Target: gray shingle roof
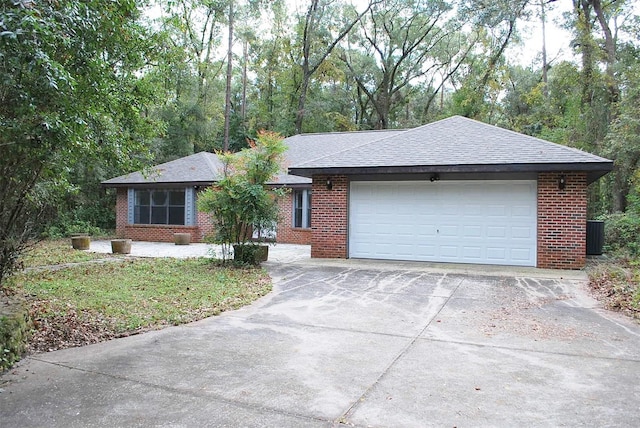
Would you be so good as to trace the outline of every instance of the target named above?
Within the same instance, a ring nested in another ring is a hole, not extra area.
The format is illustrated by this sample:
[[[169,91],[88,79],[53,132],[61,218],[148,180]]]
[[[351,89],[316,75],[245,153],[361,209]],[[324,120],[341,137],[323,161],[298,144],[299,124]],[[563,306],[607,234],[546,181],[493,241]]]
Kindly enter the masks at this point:
[[[380,171],[391,172],[402,172],[405,168],[417,173],[422,166],[425,171],[492,171],[504,171],[506,166],[528,166],[530,171],[578,168],[586,170],[602,169],[603,173],[612,169],[612,161],[585,152],[459,116],[454,116],[449,118],[381,138],[368,143],[346,148],[323,157],[307,160],[291,166],[289,173],[306,176],[318,173],[340,172],[344,173],[361,169],[360,173]]]
[[[296,165],[315,159],[319,159],[331,154],[347,149],[351,149],[363,144],[367,144],[382,138],[393,136],[404,132],[404,130],[378,130],[376,131],[338,132],[301,134],[286,138],[284,141],[288,148],[286,154],[285,168],[289,168]],[[273,184],[287,184],[291,185],[300,184],[308,184],[312,181],[309,178],[282,173],[273,182]]]
[[[220,178],[223,167],[222,163],[216,154],[205,152],[201,152],[178,159],[152,167],[147,170],[130,173],[102,182],[105,187],[120,187],[144,184],[173,184],[182,183],[194,185],[207,185],[215,182]]]
[[[281,174],[270,184],[291,185],[309,185],[312,174],[325,173],[365,174],[378,173],[429,172],[484,172],[582,170],[589,171],[589,182],[594,180],[612,169],[612,161],[572,148],[560,145],[459,116],[455,116],[409,130],[392,130],[303,134],[285,138],[287,148],[285,166],[290,174]],[[105,187],[121,187],[148,184],[156,185],[173,184],[208,185],[220,179],[223,166],[217,155],[205,151],[159,165],[144,172],[138,171],[102,182]]]

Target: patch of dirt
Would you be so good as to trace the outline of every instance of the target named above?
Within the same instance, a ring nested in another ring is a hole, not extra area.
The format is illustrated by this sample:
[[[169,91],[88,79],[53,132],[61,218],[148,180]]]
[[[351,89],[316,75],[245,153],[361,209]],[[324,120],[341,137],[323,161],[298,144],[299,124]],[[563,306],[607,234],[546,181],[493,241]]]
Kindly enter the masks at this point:
[[[554,319],[544,319],[536,315],[536,311],[554,302],[571,299],[571,295],[562,295],[555,297],[537,298],[530,300],[526,299],[513,299],[503,302],[500,308],[487,313],[487,320],[483,322],[480,328],[485,335],[492,336],[501,333],[509,333],[533,338],[537,340],[547,340],[551,339],[562,340],[572,340],[582,337],[593,337],[592,333],[580,331],[573,327],[567,326]]]

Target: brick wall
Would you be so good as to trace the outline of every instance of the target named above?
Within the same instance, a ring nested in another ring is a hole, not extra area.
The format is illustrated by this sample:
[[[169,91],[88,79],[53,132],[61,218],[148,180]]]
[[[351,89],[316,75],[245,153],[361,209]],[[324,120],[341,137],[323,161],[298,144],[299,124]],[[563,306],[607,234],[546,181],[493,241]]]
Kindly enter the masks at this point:
[[[127,225],[124,229],[124,237],[136,241],[167,242],[174,242],[173,233],[191,233],[191,242],[201,242],[201,238],[202,234],[200,230],[197,226],[185,226],[163,225]]]
[[[298,228],[293,227],[293,190],[278,199],[280,218],[277,227],[276,239],[278,243],[285,243],[307,245],[311,244],[312,229]]]
[[[348,208],[348,180],[346,176],[336,176],[318,175],[313,177],[312,192],[312,217],[311,221],[312,231],[312,240],[311,257],[318,258],[347,258]],[[332,180],[332,190],[327,189],[327,178]]]
[[[214,235],[215,228],[212,222],[212,220],[209,214],[203,212],[197,211],[196,216],[196,224],[198,227],[199,239],[202,240],[206,237]]]
[[[116,234],[118,238],[125,238],[126,236],[125,228],[128,222],[128,192],[126,188],[117,188],[116,197]]]
[[[586,173],[579,172],[559,173],[540,173],[538,177],[538,186],[537,267],[542,268],[567,269],[579,269],[584,267],[586,256],[587,187]],[[558,183],[561,176],[565,176],[566,184],[563,190],[559,189]]]

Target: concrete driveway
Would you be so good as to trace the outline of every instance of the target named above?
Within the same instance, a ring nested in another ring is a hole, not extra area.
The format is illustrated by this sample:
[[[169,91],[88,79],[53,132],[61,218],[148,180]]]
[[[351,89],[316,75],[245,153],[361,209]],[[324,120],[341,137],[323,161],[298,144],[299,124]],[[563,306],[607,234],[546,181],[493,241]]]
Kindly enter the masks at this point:
[[[32,356],[0,378],[0,427],[166,426],[177,427],[224,426],[312,427],[351,426],[401,427],[420,426],[640,426],[640,326],[602,310],[586,293],[584,273],[527,269],[511,271],[493,267],[362,262],[301,260],[290,263],[266,263],[275,281],[274,292],[249,307],[195,323],[85,347]]]

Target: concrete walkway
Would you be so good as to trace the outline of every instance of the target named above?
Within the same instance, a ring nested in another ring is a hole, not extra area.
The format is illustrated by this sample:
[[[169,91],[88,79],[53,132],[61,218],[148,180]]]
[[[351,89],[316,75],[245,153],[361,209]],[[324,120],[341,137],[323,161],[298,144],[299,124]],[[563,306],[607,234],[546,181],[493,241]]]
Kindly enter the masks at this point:
[[[161,243],[155,242],[133,241],[131,249],[131,256],[144,257],[169,257],[178,258],[201,257],[221,257],[221,247],[217,245],[202,243],[194,243],[187,245],[176,245],[172,243]],[[306,245],[278,244],[269,246],[269,260],[276,263],[291,262],[310,258],[310,246]],[[109,240],[97,240],[91,242],[89,251],[100,253],[111,253],[111,244]]]
[[[640,426],[640,326],[601,309],[585,290],[585,273],[410,263],[312,260],[303,258],[285,262],[270,262],[265,265],[274,279],[274,291],[250,306],[198,322],[89,346],[31,356],[0,378],[0,427],[219,427],[327,427],[340,426],[375,427],[475,426]]]

